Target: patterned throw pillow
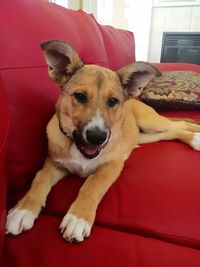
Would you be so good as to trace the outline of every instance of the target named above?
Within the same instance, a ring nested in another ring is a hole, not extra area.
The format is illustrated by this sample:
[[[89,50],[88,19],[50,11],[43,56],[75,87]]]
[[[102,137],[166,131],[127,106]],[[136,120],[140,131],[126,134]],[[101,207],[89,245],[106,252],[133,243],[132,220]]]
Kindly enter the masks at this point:
[[[168,72],[163,72],[163,76],[154,78],[143,90],[140,96],[140,100],[153,107],[160,110],[173,110],[200,109],[200,74],[189,71],[166,71]]]

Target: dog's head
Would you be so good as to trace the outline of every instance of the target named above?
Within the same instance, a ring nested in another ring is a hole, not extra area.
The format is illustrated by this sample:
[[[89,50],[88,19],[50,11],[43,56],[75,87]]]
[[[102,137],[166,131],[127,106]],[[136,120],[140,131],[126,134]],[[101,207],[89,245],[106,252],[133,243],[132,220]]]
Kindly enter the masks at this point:
[[[142,62],[138,62],[124,67],[115,72],[109,69],[95,65],[84,65],[76,51],[69,45],[62,41],[45,41],[41,45],[48,67],[49,76],[61,87],[62,93],[57,102],[56,107],[56,112],[58,117],[60,130],[67,136],[72,138],[80,152],[87,158],[92,158],[96,157],[108,142],[112,134],[115,134],[122,126],[124,115],[124,101],[130,97],[138,95],[140,91],[155,75],[159,76],[160,72],[156,68],[149,64]]]

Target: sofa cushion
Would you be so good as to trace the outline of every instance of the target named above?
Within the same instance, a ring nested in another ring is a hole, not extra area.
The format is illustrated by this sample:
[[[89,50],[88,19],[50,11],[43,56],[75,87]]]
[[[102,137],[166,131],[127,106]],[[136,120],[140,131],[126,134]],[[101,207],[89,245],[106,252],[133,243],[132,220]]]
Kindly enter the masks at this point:
[[[3,267],[8,267],[12,266],[19,267],[30,267],[41,266],[56,267],[54,266],[64,267],[68,266],[73,267],[83,266],[94,267],[110,266],[121,267],[128,267],[132,266],[137,267],[153,267],[158,266],[167,267],[171,266],[192,267],[200,267],[200,254],[198,250],[179,246],[144,237],[121,232],[106,228],[98,227],[94,227],[92,231],[92,235],[82,243],[75,245],[71,245],[63,240],[58,230],[61,218],[43,215],[38,220],[32,230],[17,237],[7,237],[5,245],[5,250],[3,262]]]
[[[1,25],[5,25],[1,29],[1,43],[0,48],[1,54],[0,69],[3,68],[29,67],[34,66],[46,66],[40,47],[41,41],[52,39],[60,39],[66,41],[78,51],[84,63],[108,66],[107,58],[101,33],[93,17],[81,11],[75,11],[63,8],[56,5],[39,0],[32,1],[22,0],[16,1],[5,1],[1,6],[0,14],[1,20]]]
[[[184,63],[155,63],[154,65],[161,71],[192,71],[198,73],[200,73],[200,67],[199,65]]]
[[[48,76],[47,71],[47,67],[9,69],[1,71],[2,78],[9,103],[8,104],[10,116],[10,130],[7,157],[8,180],[9,192],[21,190],[28,185],[33,178],[36,172],[42,165],[47,154],[46,126],[55,111],[55,103],[57,98],[60,93],[60,89],[55,84]]]
[[[8,139],[9,127],[8,106],[8,105],[2,81],[0,75],[0,259],[3,245],[5,229],[6,204],[7,183],[6,166],[6,155]]]
[[[200,109],[200,74],[190,71],[170,71],[166,72],[163,72],[162,76],[153,78],[147,86],[143,90],[140,96],[140,99],[147,104],[157,109],[162,110],[185,110],[189,109],[192,110],[196,109]]]
[[[110,69],[116,70],[124,66],[132,63],[135,62],[135,47],[133,33],[131,32],[113,28],[112,26],[103,26],[99,24],[97,25],[99,26],[104,42],[105,48],[107,55],[109,66]]]
[[[143,235],[151,235],[163,240],[172,241],[178,244],[196,247],[200,247],[200,231],[199,224],[200,216],[198,203],[200,202],[200,196],[199,192],[200,182],[199,175],[200,171],[199,156],[199,152],[193,150],[185,144],[175,141],[163,141],[158,143],[147,144],[135,149],[125,164],[124,169],[118,180],[114,183],[105,196],[99,206],[95,224],[113,228],[131,233],[140,233]],[[73,200],[75,199],[81,186],[84,182],[84,179],[71,175],[58,183],[52,190],[48,198],[47,205],[45,212],[56,215],[64,216]],[[200,120],[200,115],[195,112],[177,112],[175,113],[167,113],[167,117],[186,117]],[[188,163],[183,165],[186,161]]]

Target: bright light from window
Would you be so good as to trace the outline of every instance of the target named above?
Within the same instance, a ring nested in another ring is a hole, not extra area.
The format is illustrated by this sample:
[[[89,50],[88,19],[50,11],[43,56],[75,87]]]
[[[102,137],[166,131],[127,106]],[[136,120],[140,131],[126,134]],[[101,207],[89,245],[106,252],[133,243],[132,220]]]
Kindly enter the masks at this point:
[[[57,4],[65,7],[68,8],[68,0],[54,0],[56,1],[51,1]]]
[[[112,25],[113,19],[113,0],[97,0],[97,19],[99,23],[103,24]]]

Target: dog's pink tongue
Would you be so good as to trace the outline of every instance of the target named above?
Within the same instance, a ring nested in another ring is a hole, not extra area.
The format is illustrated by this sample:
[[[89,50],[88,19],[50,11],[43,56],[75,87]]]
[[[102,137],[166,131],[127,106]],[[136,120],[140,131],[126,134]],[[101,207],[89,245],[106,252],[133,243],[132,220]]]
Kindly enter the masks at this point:
[[[93,155],[96,154],[99,149],[99,147],[97,146],[85,145],[81,148],[85,151],[85,153],[89,155]]]

